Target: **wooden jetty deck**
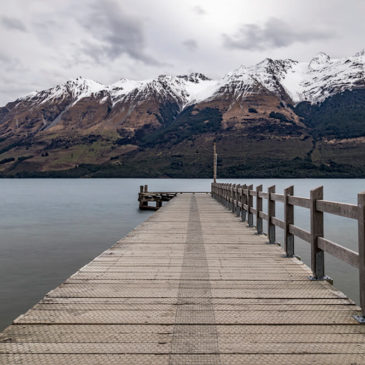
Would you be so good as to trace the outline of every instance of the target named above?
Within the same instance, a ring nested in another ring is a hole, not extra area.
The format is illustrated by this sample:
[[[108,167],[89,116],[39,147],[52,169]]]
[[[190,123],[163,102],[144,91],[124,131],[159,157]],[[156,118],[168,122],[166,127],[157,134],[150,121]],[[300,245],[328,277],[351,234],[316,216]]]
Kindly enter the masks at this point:
[[[365,364],[365,326],[357,322],[352,316],[360,313],[360,308],[326,281],[310,281],[311,270],[296,258],[283,257],[283,251],[277,244],[268,244],[267,236],[259,234],[207,194],[180,194],[155,213],[149,219],[45,296],[37,305],[19,317],[0,336],[0,364],[42,365],[46,364],[59,365],[141,365],[146,364],[163,365],[291,364]]]

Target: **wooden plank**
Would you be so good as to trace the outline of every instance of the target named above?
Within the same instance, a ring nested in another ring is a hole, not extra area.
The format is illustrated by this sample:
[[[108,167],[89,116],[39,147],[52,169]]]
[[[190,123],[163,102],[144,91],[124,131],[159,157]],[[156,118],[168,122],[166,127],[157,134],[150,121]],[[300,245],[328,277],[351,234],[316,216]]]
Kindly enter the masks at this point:
[[[262,211],[259,213],[260,218],[265,219],[263,220],[268,220],[268,214],[267,214]]]
[[[273,364],[288,365],[296,364],[307,365],[319,364],[324,365],[341,365],[364,364],[365,358],[363,354],[328,354],[322,353],[286,354],[265,353],[267,354],[231,354],[213,355],[193,354],[189,355],[185,354],[180,354],[178,358],[184,364],[217,364],[215,363],[230,364],[261,365]],[[140,365],[144,364],[163,365],[171,364],[169,354],[62,354],[23,354],[21,353],[16,355],[12,354],[0,354],[0,364],[7,364],[27,365],[32,364],[73,365],[98,365],[102,364],[115,365]]]
[[[275,201],[284,202],[284,195],[275,193],[272,193],[271,195],[271,199]]]
[[[259,197],[264,199],[268,199],[268,193],[266,192],[260,191],[259,193]]]
[[[310,208],[310,199],[306,198],[293,196],[289,196],[288,199],[288,203],[292,205],[306,208]]]
[[[359,257],[358,253],[354,251],[341,246],[329,240],[319,236],[318,241],[318,247],[322,250],[351,265],[357,268],[359,265]]]
[[[290,224],[289,227],[289,232],[294,235],[305,241],[309,243],[311,242],[311,233],[296,226],[292,224]]]
[[[279,227],[283,229],[285,229],[286,225],[285,227],[285,222],[275,217],[272,217],[271,220],[272,224],[274,224],[274,225]]]
[[[358,218],[359,211],[358,206],[355,205],[342,203],[323,200],[318,200],[316,203],[316,209],[319,211],[336,215],[349,218],[356,219]]]

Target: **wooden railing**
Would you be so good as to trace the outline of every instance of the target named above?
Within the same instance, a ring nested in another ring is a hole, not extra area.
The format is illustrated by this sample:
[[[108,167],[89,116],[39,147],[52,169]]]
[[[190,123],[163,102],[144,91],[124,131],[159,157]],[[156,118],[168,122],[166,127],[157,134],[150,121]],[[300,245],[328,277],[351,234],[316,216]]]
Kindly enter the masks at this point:
[[[311,269],[313,274],[309,279],[314,280],[325,280],[324,256],[325,252],[359,269],[360,297],[360,304],[362,311],[362,315],[355,318],[360,322],[365,324],[365,192],[358,194],[358,204],[354,205],[323,200],[323,186],[310,191],[310,198],[294,196],[294,186],[287,187],[282,194],[277,194],[274,186],[269,187],[267,192],[263,192],[262,184],[258,186],[254,190],[253,186],[217,183],[212,183],[211,193],[214,198],[226,206],[248,223],[253,228],[255,215],[257,233],[263,234],[263,220],[268,221],[268,243],[276,243],[276,237],[275,226],[284,230],[284,249],[287,257],[292,257],[294,253],[294,240],[295,236],[310,244],[311,250]],[[358,253],[329,240],[324,237],[324,224],[323,213],[327,213],[358,220]],[[310,232],[295,225],[294,218],[294,206],[310,209]],[[276,201],[284,204],[284,221],[276,217]],[[267,213],[263,212],[263,202],[266,198],[268,206]],[[256,203],[254,207],[254,198]]]

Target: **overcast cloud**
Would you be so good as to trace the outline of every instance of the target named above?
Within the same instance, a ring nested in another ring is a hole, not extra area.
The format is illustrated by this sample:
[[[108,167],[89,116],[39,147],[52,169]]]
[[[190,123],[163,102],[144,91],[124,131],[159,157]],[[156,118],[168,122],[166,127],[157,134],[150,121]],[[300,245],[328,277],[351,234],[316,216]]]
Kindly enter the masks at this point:
[[[71,0],[54,1],[42,0],[13,0],[0,2],[0,106],[32,91],[44,89],[81,75],[106,84],[113,83],[123,77],[135,79],[153,78],[160,74],[181,74],[195,71],[204,73],[211,77],[219,77],[243,64],[249,65],[259,62],[265,57],[309,60],[322,50],[334,57],[350,56],[365,47],[364,0],[309,0],[305,2],[298,0],[262,0],[254,2],[250,0],[183,0]]]
[[[327,30],[314,29],[313,26],[308,24],[308,29],[302,29],[293,27],[278,18],[271,17],[262,26],[255,24],[243,24],[238,31],[232,36],[223,33],[223,39],[224,45],[228,48],[233,48],[245,50],[263,50],[267,49],[287,47],[297,42],[300,43],[307,43],[312,41],[316,41],[324,39],[334,38],[336,34],[334,30],[326,29]]]

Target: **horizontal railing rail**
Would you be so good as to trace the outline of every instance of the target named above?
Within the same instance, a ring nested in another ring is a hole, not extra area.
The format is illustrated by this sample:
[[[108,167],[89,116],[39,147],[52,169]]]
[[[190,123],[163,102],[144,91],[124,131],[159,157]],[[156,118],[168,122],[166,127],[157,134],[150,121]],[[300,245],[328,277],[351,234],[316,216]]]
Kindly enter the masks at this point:
[[[255,224],[253,219],[255,215],[257,233],[263,233],[263,219],[269,223],[267,232],[269,243],[276,243],[276,235],[275,226],[284,230],[284,249],[287,257],[294,257],[294,237],[297,237],[310,244],[311,250],[311,267],[312,273],[311,280],[326,280],[324,261],[325,252],[343,261],[359,270],[360,304],[362,311],[362,316],[356,318],[360,323],[365,323],[365,192],[358,194],[358,205],[323,200],[323,186],[310,191],[310,198],[294,196],[294,186],[287,187],[282,195],[275,192],[275,186],[269,187],[267,192],[263,192],[262,185],[257,186],[255,190],[253,185],[239,185],[223,183],[212,183],[211,193],[214,198],[231,210],[251,227]],[[335,242],[330,241],[324,237],[324,213],[340,216],[357,220],[358,224],[358,252],[353,251]],[[310,231],[304,230],[294,224],[294,206],[310,209]],[[276,215],[276,202],[283,203],[284,215],[284,220],[279,219]],[[267,200],[267,214],[263,210],[263,199]],[[257,202],[254,207],[254,197]]]

